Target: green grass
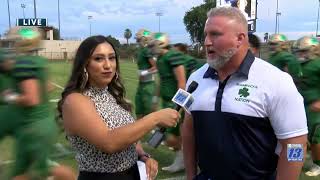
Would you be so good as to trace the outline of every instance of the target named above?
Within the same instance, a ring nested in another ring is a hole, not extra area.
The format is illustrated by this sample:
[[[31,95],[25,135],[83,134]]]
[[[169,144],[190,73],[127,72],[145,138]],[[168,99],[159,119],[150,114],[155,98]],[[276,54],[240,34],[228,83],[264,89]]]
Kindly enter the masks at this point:
[[[174,157],[174,152],[170,150],[166,147],[162,145],[156,149],[151,148],[143,143],[144,149],[148,152],[158,161],[159,165],[159,173],[157,179],[161,179],[180,176],[185,174],[182,172],[172,174],[162,171],[161,172],[161,167],[169,165],[172,161]],[[120,65],[121,69],[121,76],[125,85],[127,93],[127,98],[133,102],[134,102],[134,96],[136,92],[137,82],[138,84],[136,70],[137,68],[135,64],[129,61],[121,61]],[[71,71],[71,64],[64,62],[52,62],[49,67],[50,77],[51,81],[61,86],[64,86]],[[0,144],[0,159],[3,160],[13,159],[12,154],[13,150],[12,149],[14,142],[11,138],[5,138]],[[71,167],[76,171],[77,167],[73,154],[62,158],[57,159],[57,161],[63,164],[67,165]],[[56,87],[50,94],[50,99],[60,99],[60,94],[62,89]],[[8,173],[9,166],[0,167],[0,179],[4,179]],[[300,177],[300,180],[320,180],[320,177],[306,177],[303,172]],[[68,146],[68,142],[66,141],[63,133],[62,132],[59,138],[59,142]],[[310,164],[310,159],[305,163],[304,172]],[[52,102],[52,107],[54,108],[56,104]],[[146,136],[143,141],[147,139]]]

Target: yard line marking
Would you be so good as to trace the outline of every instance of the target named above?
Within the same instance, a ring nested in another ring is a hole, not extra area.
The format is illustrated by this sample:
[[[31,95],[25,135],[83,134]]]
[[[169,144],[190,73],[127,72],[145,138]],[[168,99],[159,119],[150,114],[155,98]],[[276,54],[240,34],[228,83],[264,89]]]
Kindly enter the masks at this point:
[[[55,86],[63,90],[65,88],[51,81],[50,83]]]
[[[120,70],[121,71],[125,70],[130,71],[137,71],[137,69],[128,67],[121,67]]]
[[[0,161],[0,165],[6,165],[10,164],[14,162],[14,160],[3,160],[5,161]]]
[[[138,82],[138,80],[136,79],[126,78],[122,78],[125,80],[133,81]]]

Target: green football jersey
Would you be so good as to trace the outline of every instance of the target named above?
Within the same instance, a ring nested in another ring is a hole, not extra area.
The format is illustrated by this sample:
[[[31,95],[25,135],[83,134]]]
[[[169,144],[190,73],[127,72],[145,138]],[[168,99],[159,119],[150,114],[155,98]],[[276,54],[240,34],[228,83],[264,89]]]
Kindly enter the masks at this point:
[[[282,51],[283,52],[278,52],[270,55],[269,62],[270,63],[275,66],[279,68],[280,70],[284,71],[284,68],[287,66],[292,62],[296,61],[296,60],[295,56],[288,52]]]
[[[184,65],[185,61],[184,56],[182,53],[172,50],[169,50],[167,53],[159,57],[158,58],[156,62],[159,75],[160,79],[160,95],[163,99],[170,100],[174,95],[177,90],[177,81],[174,72],[174,68],[180,65]]]
[[[158,56],[157,65],[158,71],[160,78],[161,83],[160,84],[160,94],[163,99],[167,100],[171,100],[171,99],[177,91],[178,85],[174,72],[174,68],[178,67],[176,66],[182,65],[185,67],[186,77],[187,78],[189,77],[191,73],[201,66],[198,61],[194,58],[190,56],[174,50],[169,50],[167,53],[159,57]]]
[[[9,73],[10,72],[7,72],[2,69],[1,68],[3,67],[0,67],[0,94],[3,92],[4,91],[10,89],[10,90],[14,90],[14,82],[12,78]],[[5,54],[6,56],[6,52],[4,50],[0,49],[0,63],[2,63],[7,60]],[[0,95],[0,101],[0,105],[6,104],[8,104],[3,101],[3,97]]]
[[[138,49],[137,58],[137,65],[139,70],[147,70],[147,69],[151,68],[151,66],[149,62],[149,59],[152,57],[150,52],[148,48],[145,47],[143,48]]]
[[[11,89],[9,90],[14,90],[14,82],[12,78],[8,73],[0,72],[0,93],[4,92],[6,90]],[[6,104],[8,104],[4,102],[2,98],[3,98],[1,95],[0,100],[0,105]]]
[[[186,70],[186,78],[188,79],[191,74],[192,73],[196,70],[198,69],[205,64],[205,62],[201,60],[195,58],[189,55],[185,54],[184,55],[185,61],[186,61],[184,65]]]
[[[22,112],[25,116],[26,117],[26,121],[34,119],[47,117],[51,115],[52,115],[52,113],[49,107],[49,102],[48,98],[47,85],[48,74],[47,65],[48,64],[47,59],[44,58],[39,56],[18,56],[16,62],[15,66],[12,72],[12,75],[16,82],[16,85],[18,85],[21,81],[29,79],[37,79],[39,84],[40,102],[38,105],[30,107],[23,107],[17,106]],[[19,88],[17,87],[18,91],[19,93]]]
[[[309,104],[316,100],[320,100],[320,58],[316,59],[305,62],[301,64],[301,71],[298,83],[297,84],[298,88],[303,96],[306,104]]]

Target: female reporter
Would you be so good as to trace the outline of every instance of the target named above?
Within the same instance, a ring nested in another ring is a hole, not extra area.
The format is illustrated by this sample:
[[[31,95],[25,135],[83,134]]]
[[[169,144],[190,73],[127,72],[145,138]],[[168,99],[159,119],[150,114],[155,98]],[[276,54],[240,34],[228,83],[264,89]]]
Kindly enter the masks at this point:
[[[75,150],[80,172],[78,179],[81,180],[93,179],[100,180],[104,179],[113,180],[111,179],[132,180],[139,179],[139,174],[137,166],[138,157],[146,162],[146,168],[148,179],[153,179],[157,175],[158,165],[154,159],[148,157],[141,148],[136,148],[138,140],[158,125],[166,127],[175,126],[179,117],[178,112],[172,109],[165,109],[150,114],[135,122],[131,114],[131,106],[125,99],[125,90],[120,78],[119,61],[114,46],[103,36],[92,36],[83,41],[77,51],[73,66],[72,73],[66,87],[62,93],[62,98],[58,105],[58,109],[62,118],[67,135],[69,141]]]

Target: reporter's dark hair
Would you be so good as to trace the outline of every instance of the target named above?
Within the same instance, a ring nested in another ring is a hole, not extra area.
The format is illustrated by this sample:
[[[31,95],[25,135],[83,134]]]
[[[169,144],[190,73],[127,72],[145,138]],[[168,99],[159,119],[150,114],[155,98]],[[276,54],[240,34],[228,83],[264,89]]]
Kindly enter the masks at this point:
[[[79,47],[76,53],[75,58],[73,62],[73,67],[72,72],[63,92],[61,94],[61,99],[58,103],[58,107],[59,117],[60,119],[62,116],[62,106],[66,97],[73,92],[77,92],[81,93],[87,88],[88,84],[87,82],[85,86],[82,90],[82,86],[84,79],[84,68],[88,65],[89,59],[92,55],[94,51],[99,44],[106,43],[110,44],[115,52],[116,56],[116,70],[117,76],[114,76],[112,80],[108,86],[108,90],[113,96],[118,104],[125,109],[131,112],[132,108],[131,104],[126,101],[125,96],[126,92],[123,84],[121,80],[120,72],[118,55],[114,46],[106,37],[101,35],[96,35],[98,36],[93,36],[89,37],[82,42]]]

